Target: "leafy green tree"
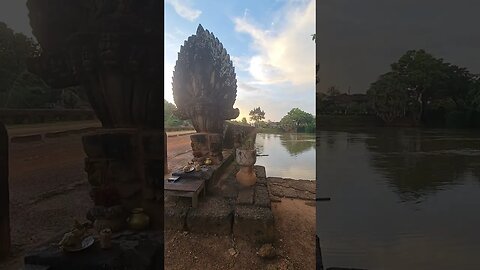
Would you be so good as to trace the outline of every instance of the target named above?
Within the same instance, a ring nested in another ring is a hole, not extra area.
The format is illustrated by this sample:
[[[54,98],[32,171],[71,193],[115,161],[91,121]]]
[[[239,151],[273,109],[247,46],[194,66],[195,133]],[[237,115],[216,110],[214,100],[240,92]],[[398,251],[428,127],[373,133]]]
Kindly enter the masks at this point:
[[[265,119],[265,112],[260,109],[262,108],[258,107],[256,108],[255,108],[249,112],[250,120],[255,122],[255,126],[258,126],[258,124],[261,120]]]
[[[378,116],[387,123],[391,123],[398,118],[406,116],[408,101],[407,85],[402,81],[396,73],[390,72],[383,75],[375,82],[371,86],[367,92],[372,106]]]
[[[20,33],[16,33],[4,23],[0,21],[0,100],[0,106],[5,107],[9,106],[18,107],[23,107],[22,104],[11,103],[10,98],[17,93],[13,93],[14,91],[23,90],[24,95],[32,94],[34,96],[45,89],[48,88],[40,79],[33,75],[28,73],[26,69],[26,60],[30,57],[38,55],[39,47],[33,40]],[[30,89],[22,89],[25,87],[33,87]]]
[[[241,123],[246,124],[248,124],[246,117],[244,117],[241,119]]]
[[[164,99],[164,125],[167,127],[176,127],[189,125],[188,121],[186,121],[179,119],[176,115],[175,117],[174,111],[176,110],[176,106],[173,104]]]
[[[376,114],[386,122],[391,122],[398,118],[410,116],[417,122],[426,124],[437,123],[466,123],[470,122],[468,115],[475,114],[475,77],[468,70],[446,62],[440,58],[436,58],[423,50],[409,50],[399,60],[391,65],[391,71],[379,77],[377,81],[373,83],[367,92]]]
[[[434,57],[430,54],[423,50],[408,50],[397,62],[392,64],[391,67],[392,71],[395,75],[406,87],[409,98],[416,101],[418,104],[418,115],[416,118],[424,120],[424,114],[427,104],[433,100],[436,92],[438,93],[447,88],[447,84],[449,64],[444,63],[443,59]]]
[[[297,108],[294,108],[288,112],[280,121],[280,125],[284,131],[292,132],[298,132],[299,128],[303,128],[304,131],[309,131],[313,132],[315,128],[315,119],[312,115]]]

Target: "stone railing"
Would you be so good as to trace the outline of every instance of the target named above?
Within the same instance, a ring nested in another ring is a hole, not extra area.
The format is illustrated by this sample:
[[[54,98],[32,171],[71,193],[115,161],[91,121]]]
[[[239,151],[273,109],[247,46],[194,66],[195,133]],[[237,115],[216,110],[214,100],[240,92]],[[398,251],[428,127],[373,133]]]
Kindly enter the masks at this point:
[[[81,109],[0,109],[0,118],[5,125],[19,124],[36,123],[40,123],[62,121],[71,121],[92,120],[96,120],[95,112],[91,110]]]

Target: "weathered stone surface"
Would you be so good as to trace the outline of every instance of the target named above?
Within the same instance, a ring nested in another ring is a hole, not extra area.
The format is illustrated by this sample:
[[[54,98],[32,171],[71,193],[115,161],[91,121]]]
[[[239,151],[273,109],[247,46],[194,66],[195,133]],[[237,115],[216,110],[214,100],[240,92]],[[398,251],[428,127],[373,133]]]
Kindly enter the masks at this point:
[[[32,252],[25,257],[25,262],[27,270],[31,266],[45,266],[50,270],[68,269],[75,270],[91,269],[96,270],[104,269],[108,270],[119,269],[163,269],[163,257],[164,249],[163,232],[143,232],[139,233],[125,232],[113,236],[111,249],[105,250],[101,249],[98,241],[91,247],[81,252],[71,253],[62,252],[57,246],[50,245],[41,248]]]
[[[255,165],[254,167],[256,174],[258,178],[266,178],[266,171],[264,166]]]
[[[307,200],[315,200],[316,188],[316,182],[307,180],[296,180],[283,178],[273,177],[268,177],[267,184],[268,182],[268,189],[270,192],[270,194],[279,197],[283,197],[300,199]]]
[[[160,13],[156,11],[160,8],[160,2],[155,0],[135,1],[50,1],[47,6],[43,0],[27,0],[32,31],[42,48],[40,55],[27,61],[29,71],[42,77],[47,84],[54,88],[63,88],[81,84],[85,89],[91,105],[104,127],[141,127],[155,129],[163,129],[163,122],[159,116],[163,111],[163,96],[162,85],[158,79],[163,72],[163,64],[158,60],[163,52],[156,50],[163,43]]]
[[[237,205],[251,205],[254,203],[255,189],[254,187],[245,187],[241,189],[240,189],[238,193],[238,196],[236,201]]]
[[[227,52],[219,40],[210,32],[199,25],[196,34],[189,37],[181,47],[175,67],[173,79],[173,92],[178,111],[176,113],[181,119],[191,119],[196,132],[223,134],[224,128],[224,120],[233,119],[239,116],[239,110],[233,108],[236,96],[236,76],[232,62]]]
[[[250,206],[236,206],[234,219],[233,232],[235,236],[241,238],[261,244],[272,242],[274,241],[274,217],[271,209],[262,207]]]
[[[191,204],[191,201],[186,198],[172,197],[166,197],[164,204],[164,219],[165,229],[170,230],[186,230],[186,220],[187,214]]]
[[[256,164],[254,168],[257,178],[257,185],[259,185],[266,186],[267,184],[266,172],[265,167],[257,165]]]
[[[233,207],[230,201],[222,197],[208,197],[204,200],[199,201],[199,208],[190,208],[187,215],[187,227],[189,231],[199,233],[210,233],[214,234],[227,235],[231,233],[231,230],[233,218]]]
[[[225,180],[218,185],[218,186],[211,190],[211,193],[220,196],[234,200],[236,200],[240,186],[236,181],[235,177],[234,176],[230,176]]]
[[[255,188],[255,205],[261,207],[266,207],[270,208],[271,204],[271,203],[268,191],[266,186],[258,185]]]

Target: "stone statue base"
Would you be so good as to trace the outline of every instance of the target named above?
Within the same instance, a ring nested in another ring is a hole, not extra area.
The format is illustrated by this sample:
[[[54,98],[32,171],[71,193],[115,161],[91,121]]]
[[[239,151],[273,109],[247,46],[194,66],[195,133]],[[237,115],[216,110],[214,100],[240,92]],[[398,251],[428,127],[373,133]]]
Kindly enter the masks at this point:
[[[202,163],[206,158],[210,158],[214,164],[220,164],[223,159],[222,151],[223,149],[223,135],[218,133],[198,133],[190,136],[194,159],[192,160]]]
[[[118,218],[129,214],[133,208],[144,208],[146,213],[150,216],[152,227],[163,230],[163,184],[165,155],[164,150],[164,139],[165,133],[161,131],[141,131],[137,129],[102,129],[94,133],[83,136],[83,144],[86,155],[85,164],[85,170],[88,174],[88,180],[92,187],[90,194],[97,209],[104,209],[101,211],[97,211],[89,216],[91,221],[101,220],[105,223],[114,222],[120,229],[122,225],[116,223]],[[111,213],[110,209],[125,209],[123,214],[116,210]]]

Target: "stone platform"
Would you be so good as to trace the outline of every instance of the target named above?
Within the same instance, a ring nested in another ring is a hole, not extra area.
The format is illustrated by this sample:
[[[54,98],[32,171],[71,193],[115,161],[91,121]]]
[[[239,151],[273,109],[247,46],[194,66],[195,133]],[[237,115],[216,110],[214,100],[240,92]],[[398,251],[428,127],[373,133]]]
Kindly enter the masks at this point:
[[[207,198],[201,198],[197,208],[192,208],[189,199],[173,197],[166,197],[165,204],[165,228],[168,230],[183,230],[198,233],[204,233],[224,235],[232,234],[236,237],[243,238],[259,244],[274,242],[274,221],[268,189],[265,168],[261,166],[255,166],[255,171],[258,179],[256,185],[246,188],[239,185],[235,179],[235,175],[238,170],[236,163],[231,163],[225,170],[216,183],[209,188]]]
[[[163,231],[157,231],[135,232],[128,231],[113,235],[112,248],[105,250],[101,249],[97,240],[92,246],[82,251],[67,253],[60,250],[58,246],[53,245],[42,247],[27,254],[24,260],[26,270],[40,269],[57,270],[63,269],[76,270],[83,270],[87,269],[96,270],[133,269],[143,270],[164,269],[164,250]]]

